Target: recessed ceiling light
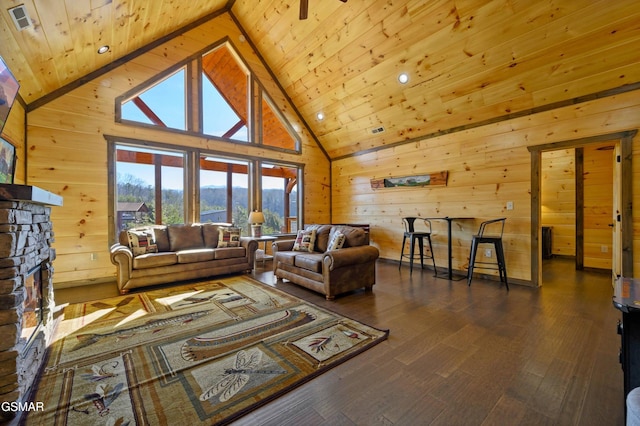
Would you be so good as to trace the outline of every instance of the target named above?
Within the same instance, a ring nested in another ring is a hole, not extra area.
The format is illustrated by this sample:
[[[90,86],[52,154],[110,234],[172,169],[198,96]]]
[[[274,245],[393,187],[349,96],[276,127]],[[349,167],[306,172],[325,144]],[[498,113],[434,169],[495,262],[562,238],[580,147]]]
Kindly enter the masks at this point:
[[[109,51],[110,49],[111,48],[107,45],[103,45],[105,46],[101,46],[97,51],[98,54],[103,54]]]
[[[408,82],[409,78],[408,74],[406,73],[402,73],[398,75],[398,80],[401,84],[405,84]]]
[[[324,118],[324,114],[322,112],[318,112],[316,116],[318,120],[322,121]]]

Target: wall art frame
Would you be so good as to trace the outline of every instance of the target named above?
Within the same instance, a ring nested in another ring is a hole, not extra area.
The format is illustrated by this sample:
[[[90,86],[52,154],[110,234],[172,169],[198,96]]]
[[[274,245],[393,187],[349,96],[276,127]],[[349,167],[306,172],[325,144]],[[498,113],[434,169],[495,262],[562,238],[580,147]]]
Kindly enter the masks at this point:
[[[397,177],[375,178],[370,180],[372,189],[406,187],[413,187],[440,186],[446,186],[448,177],[448,171],[441,171],[439,172]]]

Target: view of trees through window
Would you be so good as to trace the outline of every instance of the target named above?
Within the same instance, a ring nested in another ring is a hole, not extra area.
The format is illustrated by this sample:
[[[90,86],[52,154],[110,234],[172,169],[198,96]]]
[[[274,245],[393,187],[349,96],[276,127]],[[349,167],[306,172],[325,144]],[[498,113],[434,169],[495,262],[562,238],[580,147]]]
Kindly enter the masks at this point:
[[[232,223],[242,228],[245,235],[248,235],[249,228],[247,223],[249,208],[249,162],[209,156],[201,156],[200,161],[200,222],[223,222]]]
[[[122,145],[118,145],[116,149],[116,167],[117,183],[116,187],[117,213],[117,229],[120,230],[142,225],[163,223],[167,224],[184,223],[185,219],[184,188],[184,154],[167,151],[154,150]]]
[[[297,217],[297,169],[289,167],[271,164],[263,164],[261,172],[262,182],[262,205],[265,222],[262,226],[263,233],[270,234],[275,234],[285,232],[293,232],[292,225]]]
[[[120,144],[116,144],[116,187],[117,231],[152,224],[176,224],[185,223],[185,174],[185,161],[186,153]],[[199,221],[232,223],[242,228],[244,235],[250,235],[248,218],[252,202],[249,187],[252,171],[251,162],[247,160],[201,155],[198,166],[199,180]],[[291,225],[296,223],[298,212],[297,180],[299,171],[297,167],[265,163],[257,170],[261,179],[262,194],[262,209],[266,221],[263,225],[263,234],[270,235],[295,231]]]

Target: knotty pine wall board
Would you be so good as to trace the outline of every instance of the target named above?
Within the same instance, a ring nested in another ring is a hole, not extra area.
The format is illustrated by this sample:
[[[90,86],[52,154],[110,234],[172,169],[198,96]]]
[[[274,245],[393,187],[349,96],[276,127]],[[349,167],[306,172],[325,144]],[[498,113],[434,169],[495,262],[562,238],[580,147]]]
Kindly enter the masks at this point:
[[[552,253],[556,255],[576,256],[576,216],[575,149],[563,149],[561,150],[542,152],[542,191],[541,198],[542,210],[541,214],[542,225],[552,227]]]
[[[613,150],[599,150],[600,146],[586,146],[584,152],[584,266],[593,268],[612,269],[612,252],[613,228],[609,226],[613,221]],[[605,253],[601,250],[606,247]]]
[[[488,125],[420,141],[415,141],[381,150],[336,160],[332,164],[333,220],[337,222],[349,221],[371,223],[371,242],[380,249],[382,257],[395,260],[399,255],[402,232],[401,216],[416,212],[423,216],[471,216],[478,219],[462,225],[454,224],[453,252],[454,269],[464,272],[468,261],[471,234],[476,232],[480,220],[506,216],[507,220],[505,228],[506,261],[510,277],[527,282],[531,275],[530,247],[531,205],[530,182],[530,164],[527,146],[539,145],[628,130],[640,127],[640,99],[636,93],[626,93]],[[449,185],[443,188],[419,188],[402,191],[367,190],[366,184],[351,186],[353,182],[381,176],[380,170],[390,167],[394,169],[417,171],[438,168],[449,170]],[[472,172],[464,170],[462,152],[480,156],[482,148],[491,151],[494,158],[502,158],[506,169],[514,162],[518,172],[504,173],[500,179],[496,179],[499,168],[484,168],[481,161],[471,160],[474,166]],[[436,262],[439,267],[446,266],[446,246],[443,237],[443,224],[436,227]],[[446,152],[461,154],[426,157],[422,155],[432,145],[446,148]],[[640,201],[640,179],[634,179],[634,205]],[[634,266],[638,267],[640,245],[637,237],[634,243]],[[640,159],[639,143],[634,141],[634,163]],[[634,219],[634,229],[640,229],[639,213]],[[506,210],[506,201],[514,202],[514,210]],[[376,203],[380,212],[376,215],[369,215]],[[471,149],[467,148],[469,144],[478,145]],[[567,243],[560,238],[558,244]],[[633,175],[638,176],[636,167]]]

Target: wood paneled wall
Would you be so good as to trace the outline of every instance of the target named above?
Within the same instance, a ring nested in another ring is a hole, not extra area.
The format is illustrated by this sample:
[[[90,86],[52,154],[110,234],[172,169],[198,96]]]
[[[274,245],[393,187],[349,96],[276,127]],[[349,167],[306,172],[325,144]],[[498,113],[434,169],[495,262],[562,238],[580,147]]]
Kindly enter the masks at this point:
[[[371,224],[371,242],[380,249],[383,258],[398,260],[402,235],[401,217],[409,215],[432,216],[471,216],[477,219],[454,224],[453,263],[455,269],[465,271],[468,264],[470,238],[481,220],[503,216],[507,217],[504,236],[509,277],[524,281],[531,281],[530,231],[531,225],[531,162],[527,147],[640,128],[640,94],[636,91],[591,101],[429,139],[416,141],[382,150],[343,159],[332,163],[333,222],[362,222]],[[446,187],[370,189],[369,179],[427,173],[441,170],[449,170],[449,181]],[[436,265],[443,267],[447,264],[445,224],[441,222],[436,229],[435,242]],[[640,206],[640,171],[637,163],[640,158],[640,144],[637,137],[633,145],[633,205]],[[634,269],[639,272],[640,256],[640,237],[634,237]],[[634,230],[640,230],[640,207],[634,211]],[[514,210],[506,210],[507,201],[513,201]]]
[[[589,268],[612,269],[612,252],[613,230],[609,225],[613,223],[613,164],[614,158],[613,144],[584,147],[584,266]]]
[[[28,114],[28,184],[39,186],[64,197],[64,206],[53,210],[55,245],[57,252],[55,280],[56,286],[76,285],[115,276],[115,268],[109,261],[107,155],[105,134],[231,153],[278,161],[305,163],[304,190],[304,207],[306,222],[328,222],[330,217],[329,162],[323,152],[309,134],[305,126],[248,43],[241,41],[241,32],[226,13],[136,58]],[[114,99],[119,96],[227,35],[271,97],[299,133],[302,140],[302,155],[284,153],[254,146],[226,143],[203,138],[124,125],[115,122]],[[97,253],[97,260],[91,260],[91,253]]]
[[[541,186],[542,190],[541,199],[542,208],[541,217],[543,226],[548,226],[552,228],[552,251],[553,255],[576,256],[576,184],[575,149],[565,149],[561,150],[542,152],[542,163]]]
[[[25,126],[25,118],[26,112],[24,106],[16,99],[10,112],[2,132],[2,137],[16,147],[16,165],[14,175],[14,183],[19,184],[25,184],[26,167],[25,146],[26,131]]]

